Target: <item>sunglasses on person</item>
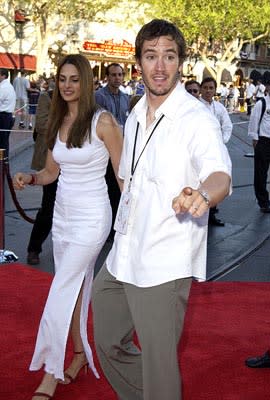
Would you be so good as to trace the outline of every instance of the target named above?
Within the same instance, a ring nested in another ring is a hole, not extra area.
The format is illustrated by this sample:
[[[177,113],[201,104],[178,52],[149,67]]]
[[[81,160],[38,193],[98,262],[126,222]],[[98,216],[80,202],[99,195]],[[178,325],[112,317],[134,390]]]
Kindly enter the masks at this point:
[[[187,92],[190,93],[194,93],[195,94],[199,92],[199,90],[197,89],[187,89]]]

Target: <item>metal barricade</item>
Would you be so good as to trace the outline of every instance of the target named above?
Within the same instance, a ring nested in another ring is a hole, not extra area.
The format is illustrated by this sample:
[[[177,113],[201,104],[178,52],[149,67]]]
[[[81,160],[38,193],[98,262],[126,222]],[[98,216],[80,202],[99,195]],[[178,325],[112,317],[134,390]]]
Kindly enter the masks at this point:
[[[13,252],[5,249],[5,190],[4,192],[5,184],[5,149],[0,149],[0,264],[3,264],[15,262],[18,258]]]

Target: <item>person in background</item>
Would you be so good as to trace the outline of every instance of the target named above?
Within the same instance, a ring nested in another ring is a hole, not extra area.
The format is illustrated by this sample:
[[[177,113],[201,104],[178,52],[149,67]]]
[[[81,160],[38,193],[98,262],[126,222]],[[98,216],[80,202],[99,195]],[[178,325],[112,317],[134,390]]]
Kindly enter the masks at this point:
[[[210,77],[203,78],[201,85],[201,95],[200,100],[210,111],[214,115],[218,121],[220,125],[223,143],[227,143],[231,137],[232,131],[232,123],[229,116],[228,112],[224,106],[219,102],[213,99],[216,92],[217,84],[214,78]],[[226,224],[215,216],[218,211],[216,206],[210,208],[209,215],[209,224],[213,226],[222,227]]]
[[[252,108],[254,100],[255,92],[256,89],[252,79],[248,79],[248,80],[246,84],[246,97],[247,111],[247,115],[250,115],[251,113]]]
[[[95,91],[101,88],[102,87],[100,82],[97,77],[94,77],[94,89]]]
[[[227,105],[228,89],[226,84],[225,82],[221,82],[219,90],[220,96],[220,101],[222,105],[223,105],[226,109]]]
[[[230,114],[231,113],[234,111],[235,103],[235,89],[233,84],[230,84],[229,86],[227,100],[227,110]]]
[[[239,106],[240,112],[244,112],[245,111],[244,107],[245,103],[245,84],[243,83],[241,83],[241,86],[239,88]]]
[[[123,83],[124,77],[124,72],[122,66],[116,63],[112,63],[106,67],[106,75],[107,85],[99,89],[95,93],[96,102],[103,108],[112,113],[122,130],[123,133],[125,124],[129,111],[130,103],[130,97],[119,89]],[[111,244],[114,237],[114,231],[113,227],[117,211],[121,193],[120,194],[119,186],[117,182],[111,162],[109,161],[106,173],[106,181],[108,188],[108,192],[112,209],[112,224],[108,239]]]
[[[5,150],[5,157],[9,158],[9,141],[10,131],[14,123],[13,113],[14,113],[16,102],[16,95],[13,87],[8,78],[9,78],[8,70],[4,68],[0,68],[0,148]]]
[[[26,118],[26,113],[28,101],[28,91],[30,88],[30,83],[28,78],[26,78],[26,72],[23,70],[21,70],[20,75],[15,78],[13,82],[13,86],[15,90],[16,96],[16,111],[17,109],[20,116],[19,128],[25,128]]]
[[[112,63],[106,67],[105,76],[108,84],[95,92],[96,103],[111,113],[115,118],[123,131],[125,124],[128,115],[129,105],[129,96],[121,91],[119,88],[123,83],[124,79],[124,73],[123,69],[121,65],[116,63]]]
[[[36,115],[37,105],[40,93],[40,91],[37,86],[37,83],[33,81],[31,82],[30,83],[30,87],[28,90],[28,123],[29,121],[28,128],[31,130],[33,127],[34,120],[33,117],[34,116]]]
[[[145,92],[145,86],[142,78],[140,78],[135,87],[135,94],[138,95],[143,95]]]
[[[200,95],[200,83],[195,80],[187,80],[185,83],[185,87],[186,91],[195,97],[195,98],[199,99]]]
[[[42,245],[51,231],[54,205],[58,179],[49,184],[42,186],[42,195],[41,206],[36,216],[34,224],[31,233],[27,249],[28,254],[27,257],[27,263],[30,265],[37,265],[40,261],[39,255],[42,251]],[[47,134],[49,113],[53,91],[49,89],[49,85],[43,85],[48,88],[48,90],[41,92],[38,100],[35,125],[34,131],[35,135],[35,144],[31,167],[33,169],[39,171],[45,167],[48,150],[47,141]]]
[[[105,264],[94,279],[93,298],[94,334],[96,350],[105,375],[120,399],[135,400],[181,400],[181,383],[177,353],[178,345],[182,330],[192,277],[199,280],[205,280],[206,270],[206,252],[208,209],[222,200],[229,193],[230,187],[231,164],[227,150],[222,141],[218,122],[202,103],[189,95],[179,81],[179,76],[185,57],[186,45],[182,34],[175,25],[167,21],[155,19],[143,26],[136,37],[135,46],[136,61],[145,85],[146,93],[132,110],[126,123],[123,149],[118,176],[124,179],[124,188],[115,225],[116,233],[113,246]],[[132,341],[135,330],[140,344],[141,352]]]
[[[269,93],[270,87],[270,81],[266,83],[267,95],[261,100],[256,102],[251,114],[248,129],[248,135],[253,139],[254,155],[254,188],[257,201],[262,213],[270,213],[269,193],[267,189],[267,181],[270,162],[270,97]],[[263,110],[263,104],[265,105]]]
[[[73,382],[82,368],[89,365],[97,378],[98,373],[94,365],[91,349],[87,337],[87,317],[95,262],[109,232],[111,223],[111,210],[105,180],[105,172],[110,155],[115,173],[117,173],[122,146],[122,136],[120,128],[112,115],[96,106],[94,94],[93,74],[88,60],[80,54],[70,54],[61,59],[57,72],[56,81],[49,118],[48,133],[48,152],[45,168],[35,174],[17,172],[13,179],[14,187],[19,190],[30,184],[47,185],[55,181],[59,175],[54,211],[52,231],[55,273],[40,323],[33,357],[29,370],[38,370],[44,366],[45,374],[31,400],[51,399],[59,382],[66,384]],[[64,372],[64,363],[67,341],[70,334],[74,351],[74,356],[68,368]]]
[[[254,94],[257,102],[258,99],[260,99],[265,96],[265,91],[266,87],[265,86],[262,82],[262,80],[258,79],[257,82],[255,89],[255,93]]]

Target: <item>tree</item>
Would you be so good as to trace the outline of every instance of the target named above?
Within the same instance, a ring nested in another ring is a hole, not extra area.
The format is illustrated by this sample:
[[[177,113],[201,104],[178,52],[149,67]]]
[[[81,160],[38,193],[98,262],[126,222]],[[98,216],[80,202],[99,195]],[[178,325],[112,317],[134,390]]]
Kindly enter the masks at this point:
[[[76,28],[76,23],[83,20],[90,22],[94,20],[99,14],[111,8],[115,3],[111,0],[63,0],[59,1],[55,0],[26,0],[22,1],[18,0],[13,0],[8,2],[10,11],[14,13],[14,10],[23,8],[27,17],[34,23],[36,32],[37,68],[37,73],[39,74],[43,72],[43,66],[48,53],[49,43],[52,36],[64,32],[63,27],[70,25],[74,25]]]
[[[205,0],[143,0],[143,3],[147,2],[152,5],[151,11],[152,17],[168,19],[176,24],[183,32],[189,46],[188,52],[191,55],[199,56],[204,63],[210,74],[220,83],[222,71],[234,63],[245,43],[253,43],[269,36],[270,18],[270,4],[269,0],[217,0],[213,1]]]

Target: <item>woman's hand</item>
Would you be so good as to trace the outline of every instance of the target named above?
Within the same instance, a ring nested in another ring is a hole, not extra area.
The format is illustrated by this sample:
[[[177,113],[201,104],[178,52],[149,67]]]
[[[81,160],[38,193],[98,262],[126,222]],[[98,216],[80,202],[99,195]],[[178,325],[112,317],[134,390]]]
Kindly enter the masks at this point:
[[[24,189],[26,184],[29,184],[32,180],[32,176],[31,174],[21,173],[23,172],[19,172],[15,174],[13,178],[13,187],[17,190],[22,190]]]

